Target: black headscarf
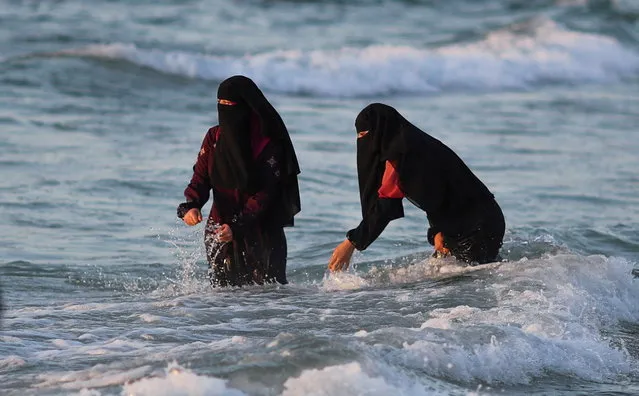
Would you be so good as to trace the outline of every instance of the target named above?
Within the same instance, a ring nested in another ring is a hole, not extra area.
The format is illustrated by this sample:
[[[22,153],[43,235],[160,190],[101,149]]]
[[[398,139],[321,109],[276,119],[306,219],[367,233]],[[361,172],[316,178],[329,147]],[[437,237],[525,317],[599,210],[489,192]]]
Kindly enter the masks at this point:
[[[233,189],[248,193],[256,193],[260,182],[255,178],[254,163],[251,146],[251,122],[252,114],[256,114],[261,123],[260,128],[262,134],[270,139],[273,143],[281,146],[283,152],[282,165],[284,190],[282,194],[280,205],[285,224],[292,223],[292,217],[301,210],[297,177],[300,171],[294,148],[286,127],[280,116],[253,81],[245,76],[237,75],[224,80],[218,88],[218,100],[227,100],[235,103],[235,105],[217,104],[220,132],[215,151],[211,180],[213,185]]]
[[[213,185],[231,189],[238,189],[242,191],[254,191],[256,180],[252,180],[254,163],[251,146],[251,109],[247,102],[242,99],[244,88],[238,84],[239,80],[233,77],[222,82],[218,89],[218,99],[227,100],[235,103],[235,105],[217,104],[219,125],[221,132],[217,141],[214,159],[213,171],[211,176]]]
[[[450,224],[455,223],[454,217],[462,217],[466,210],[475,203],[492,197],[491,193],[454,152],[438,140],[425,133],[408,121],[392,107],[375,102],[363,109],[357,117],[355,124],[357,132],[368,131],[366,135],[357,139],[357,163],[362,213],[365,218],[373,210],[378,200],[378,192],[384,172],[386,160],[393,161],[399,176],[400,186],[407,199],[426,212],[432,222],[444,221]],[[391,218],[403,217],[400,199],[388,213]]]
[[[369,131],[366,135],[357,139],[357,165],[362,213],[365,217],[374,210],[378,197],[377,191],[380,187],[385,168],[385,160],[395,160],[403,155],[407,151],[403,136],[397,133],[402,117],[395,111],[389,111],[390,107],[379,104],[371,104],[361,111],[355,120],[356,132]],[[400,202],[400,207],[392,209],[391,219],[403,217],[403,209]]]

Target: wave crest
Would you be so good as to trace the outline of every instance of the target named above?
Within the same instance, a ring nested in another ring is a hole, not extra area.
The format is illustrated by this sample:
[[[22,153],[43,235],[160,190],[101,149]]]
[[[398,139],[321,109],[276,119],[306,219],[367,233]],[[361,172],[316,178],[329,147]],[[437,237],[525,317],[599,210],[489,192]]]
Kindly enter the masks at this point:
[[[134,45],[120,43],[91,46],[61,51],[55,54],[59,56],[75,56],[124,61],[164,73],[186,77],[218,81],[235,74],[248,75],[267,91],[303,95],[338,97],[359,97],[396,94],[421,94],[444,91],[492,91],[529,89],[549,84],[611,83],[634,77],[639,73],[639,55],[611,37],[565,30],[552,21],[543,19],[516,25],[489,33],[484,39],[473,43],[456,44],[427,49],[404,46],[379,45],[362,48],[343,48],[335,50],[285,50],[234,57],[138,48]]]

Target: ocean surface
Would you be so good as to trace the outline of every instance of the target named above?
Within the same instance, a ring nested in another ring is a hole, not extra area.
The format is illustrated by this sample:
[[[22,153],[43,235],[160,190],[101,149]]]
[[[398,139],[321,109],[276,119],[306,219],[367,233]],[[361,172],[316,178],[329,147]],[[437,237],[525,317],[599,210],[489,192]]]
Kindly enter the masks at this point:
[[[631,395],[639,393],[639,280],[631,274],[639,265],[639,0],[233,0],[60,0],[56,1],[0,0],[0,279],[5,309],[0,324],[0,395],[373,395]],[[256,80],[287,123],[301,164],[302,212],[288,233],[290,285],[212,290],[206,277],[202,224],[189,229],[174,216],[206,130],[216,123],[216,91],[220,80],[241,73]],[[424,214],[405,201],[406,218],[394,221],[369,249],[356,255],[350,272],[330,276],[324,271],[332,250],[361,219],[355,164],[355,116],[370,102],[385,102],[455,150],[493,191],[508,221],[502,262],[469,268],[451,259],[431,259]]]

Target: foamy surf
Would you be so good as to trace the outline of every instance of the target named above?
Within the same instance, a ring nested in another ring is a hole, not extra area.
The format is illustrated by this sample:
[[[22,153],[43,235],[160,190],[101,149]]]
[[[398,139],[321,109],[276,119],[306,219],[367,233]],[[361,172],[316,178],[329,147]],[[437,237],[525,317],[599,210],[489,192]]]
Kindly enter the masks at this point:
[[[143,379],[131,383],[124,386],[122,394],[129,396],[164,396],[197,395],[241,396],[247,395],[245,393],[235,389],[227,387],[227,381],[213,377],[198,375],[174,362],[168,365],[163,375]]]
[[[321,369],[304,370],[299,377],[291,378],[284,383],[284,390],[280,396],[295,396],[352,395],[383,396],[389,395],[406,396],[450,395],[455,387],[450,385],[439,385],[433,384],[426,386],[407,377],[395,376],[389,379],[384,377],[381,373],[370,373],[358,362],[352,362],[346,364],[326,367]]]
[[[434,92],[464,90],[491,91],[529,89],[550,84],[611,83],[638,76],[639,70],[639,55],[612,37],[589,33],[570,31],[547,19],[541,19],[491,32],[482,40],[472,43],[448,45],[434,48],[419,48],[408,46],[376,45],[363,48],[348,48],[306,51],[294,50],[268,52],[237,57],[139,48],[132,44],[115,43],[58,51],[54,56],[74,56],[125,61],[160,72],[183,77],[219,81],[231,75],[242,74],[250,76],[265,90],[290,94],[336,97],[355,97],[396,94],[425,94]]]
[[[384,364],[455,381],[495,385],[526,385],[549,375],[569,376],[596,382],[613,382],[639,376],[639,364],[623,345],[603,335],[621,321],[639,323],[639,290],[631,272],[634,264],[623,259],[594,256],[586,257],[565,253],[537,259],[489,264],[489,268],[463,266],[447,260],[427,260],[404,267],[386,270],[388,276],[376,279],[385,283],[398,284],[478,272],[471,280],[437,287],[445,295],[485,292],[494,303],[487,308],[462,305],[447,308],[428,309],[427,320],[411,334],[400,328],[386,328],[371,332],[360,330],[352,337],[370,345],[370,354],[382,356]],[[424,304],[414,292],[397,298],[405,305]],[[377,342],[390,337],[403,345],[398,348],[390,348]],[[381,270],[374,268],[362,276],[366,278]]]
[[[408,265],[396,266],[387,263],[381,266],[372,266],[369,270],[361,271],[352,269],[346,272],[336,272],[326,274],[320,287],[324,291],[354,290],[384,285],[398,285],[431,280],[436,281],[481,271],[490,271],[498,268],[503,264],[499,262],[476,266],[471,266],[465,263],[458,261],[452,257],[442,258],[435,258],[431,257],[424,260],[419,260]]]
[[[369,282],[358,275],[354,273],[342,272],[333,273],[327,274],[324,278],[321,285],[321,290],[328,292],[343,290],[354,290],[369,286]]]
[[[483,288],[492,293],[496,304],[488,309],[464,305],[431,310],[415,336],[407,337],[402,347],[394,351],[389,361],[410,362],[408,366],[437,377],[470,383],[477,382],[495,385],[529,384],[542,377],[550,375],[568,376],[596,382],[618,381],[639,375],[637,360],[625,348],[602,334],[621,321],[639,322],[639,309],[635,303],[639,297],[639,291],[630,274],[632,264],[622,259],[595,256],[585,257],[568,254],[562,254],[541,259],[504,263],[488,278],[479,278],[469,284],[457,286],[458,293],[468,292],[470,287]]]
[[[114,362],[78,371],[54,372],[38,375],[36,387],[43,390],[65,389],[88,395],[189,395],[193,394],[252,395],[262,384],[245,380],[243,371],[250,372],[254,364],[262,370],[287,371],[271,395],[340,395],[358,390],[371,395],[393,394],[402,395],[469,394],[469,389],[497,390],[540,383],[557,376],[599,383],[613,383],[639,377],[639,361],[614,337],[606,336],[622,321],[639,324],[639,289],[631,274],[633,263],[623,259],[561,253],[537,258],[470,267],[449,259],[428,259],[397,268],[374,268],[328,277],[320,287],[321,293],[310,293],[317,286],[308,284],[300,307],[262,302],[255,306],[237,305],[237,291],[214,293],[208,297],[200,294],[154,297],[166,302],[181,301],[177,306],[166,305],[164,316],[138,313],[139,330],[116,339],[78,337],[81,342],[52,339],[44,349],[25,358],[10,356],[0,368],[11,372],[22,365],[83,355],[110,357]],[[194,320],[197,310],[221,323],[194,327],[194,333],[207,334],[220,328],[230,332],[227,338],[206,343],[197,341],[170,349],[153,347],[143,335],[154,334],[160,337],[176,324],[170,317],[177,314]],[[299,371],[284,368],[301,360],[309,343],[319,342],[316,337],[335,326],[335,320],[353,330],[331,334],[332,340],[355,355],[341,365],[328,359],[317,367],[302,366]],[[189,361],[229,355],[243,356],[253,363],[228,378],[201,367],[189,369]],[[170,363],[163,371],[151,368],[170,356],[177,358],[181,365]],[[288,319],[309,330],[302,335],[289,332]],[[274,307],[280,308],[252,321],[247,314]],[[394,315],[414,318],[412,327],[389,319]],[[442,301],[455,301],[458,296],[473,296],[463,303],[437,307]],[[106,313],[119,309],[111,305],[94,304],[92,309]],[[66,305],[58,308],[75,316],[86,312]],[[218,306],[222,297],[232,303],[233,311]],[[270,331],[279,328],[279,333],[265,337],[260,328]],[[461,275],[455,281],[432,284],[430,280],[446,280]],[[371,320],[376,311],[382,318],[379,324]],[[28,320],[32,312],[14,312]],[[123,365],[120,359],[132,357],[130,365]],[[220,316],[224,312],[232,318],[228,323]],[[255,326],[260,336],[247,331]],[[254,295],[245,302],[253,302],[260,296]],[[368,287],[376,292],[363,294]],[[326,297],[338,303],[331,306]],[[21,340],[5,338],[14,343]],[[361,305],[351,308],[351,302]]]

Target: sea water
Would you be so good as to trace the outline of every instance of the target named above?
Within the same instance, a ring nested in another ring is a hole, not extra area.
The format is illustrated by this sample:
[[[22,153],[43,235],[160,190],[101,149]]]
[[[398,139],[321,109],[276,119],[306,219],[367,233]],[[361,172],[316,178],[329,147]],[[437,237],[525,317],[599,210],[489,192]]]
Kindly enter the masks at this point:
[[[639,282],[630,272],[639,267],[639,3],[631,0],[489,0],[485,1],[293,0],[30,1],[4,0],[0,5],[0,275],[5,310],[0,326],[0,393],[12,395],[366,395],[639,394]],[[241,73],[254,79],[284,118],[299,156],[302,209],[293,228],[287,229],[289,285],[212,289],[208,283],[201,225],[189,229],[174,216],[206,130],[216,123],[216,89],[221,79]],[[370,248],[355,255],[350,272],[330,276],[324,271],[332,250],[361,219],[355,163],[355,116],[371,101],[391,104],[416,125],[453,148],[494,193],[508,222],[501,262],[468,268],[450,259],[430,259],[426,215],[405,202],[406,218],[394,221]]]

